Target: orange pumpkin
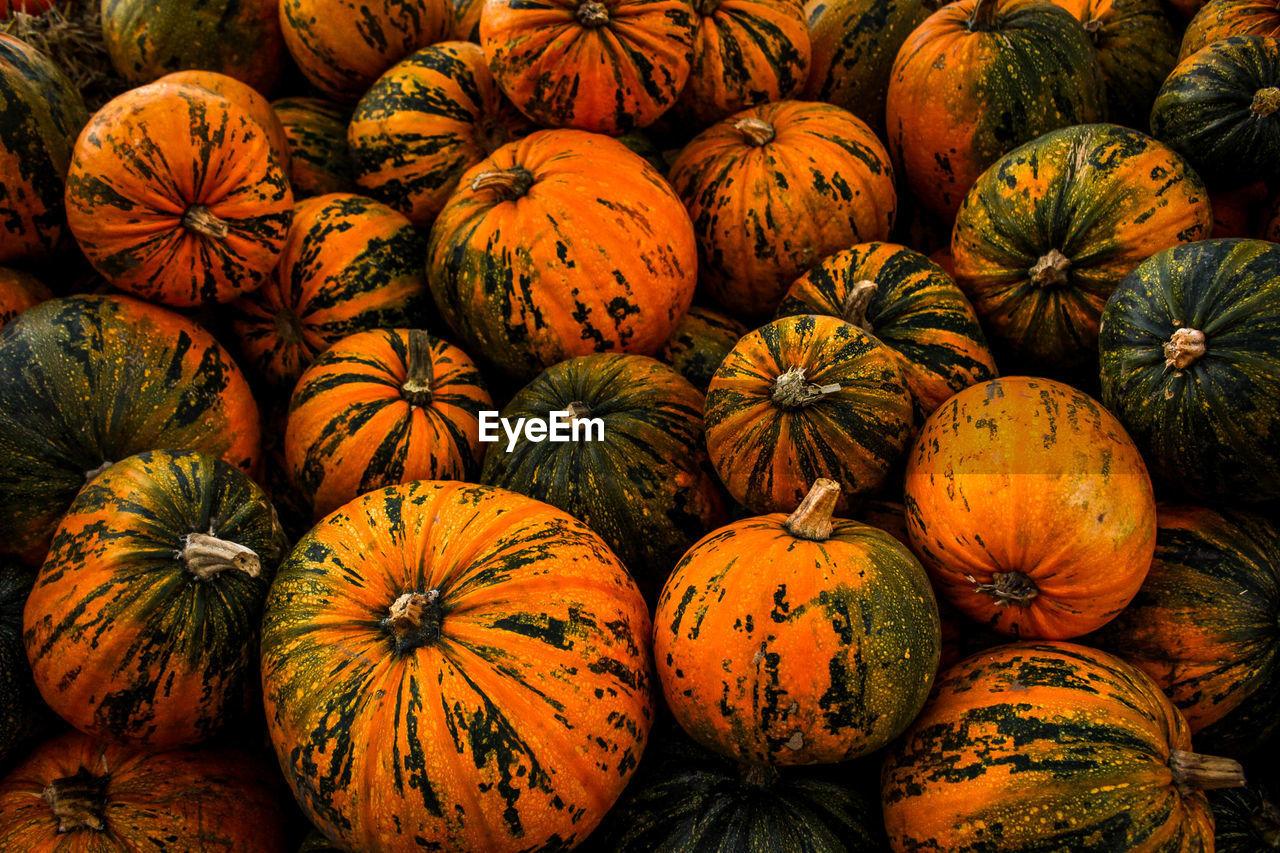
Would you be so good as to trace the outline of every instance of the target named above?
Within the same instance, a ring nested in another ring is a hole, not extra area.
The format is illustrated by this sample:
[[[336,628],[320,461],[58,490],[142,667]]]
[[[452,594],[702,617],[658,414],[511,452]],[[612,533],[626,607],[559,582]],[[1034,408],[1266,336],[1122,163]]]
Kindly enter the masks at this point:
[[[0,267],[0,328],[23,311],[44,300],[51,298],[52,294],[45,285],[33,276],[17,270]]]
[[[290,149],[287,135],[279,118],[269,102],[253,87],[233,77],[215,72],[196,70],[187,70],[172,73],[160,78],[157,82],[198,85],[219,94],[240,107],[261,126],[271,143],[271,147],[286,174],[290,173]]]
[[[351,113],[348,108],[319,98],[295,97],[274,101],[271,105],[283,129],[289,149],[289,178],[295,201],[332,192],[353,192],[356,188],[347,138],[347,129]]]
[[[963,613],[1006,634],[1026,638],[1066,639],[1090,632],[1116,616],[1138,591],[1151,565],[1156,535],[1155,504],[1150,480],[1141,456],[1117,419],[1092,398],[1062,383],[1038,378],[1008,377],[973,386],[952,397],[928,418],[908,458],[905,483],[908,530],[914,550],[929,571],[941,595]]]
[[[1275,2],[1268,0],[1211,0],[1196,12],[1184,33],[1178,58],[1179,62],[1213,42],[1236,36],[1280,36],[1280,10]]]

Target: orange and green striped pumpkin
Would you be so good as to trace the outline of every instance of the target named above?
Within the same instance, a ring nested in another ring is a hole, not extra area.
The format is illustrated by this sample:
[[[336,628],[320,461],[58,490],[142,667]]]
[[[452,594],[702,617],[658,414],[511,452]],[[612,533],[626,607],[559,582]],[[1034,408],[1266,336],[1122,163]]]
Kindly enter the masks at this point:
[[[279,569],[266,606],[262,645],[263,683],[269,728],[280,764],[304,812],[325,834],[348,849],[395,851],[430,849],[492,853],[573,848],[591,832],[623,789],[643,752],[652,716],[648,613],[636,585],[598,536],[562,511],[503,490],[454,482],[421,481],[368,493],[331,515],[303,538]]]
[[[483,0],[452,0],[453,16],[453,22],[450,36],[450,40],[465,41],[480,44],[479,30],[480,18],[484,4]]]
[[[33,276],[18,270],[0,267],[0,328],[25,310],[53,296],[46,286]]]
[[[746,326],[724,313],[700,306],[693,306],[681,319],[670,337],[655,357],[672,366],[696,388],[705,394],[714,372],[733,347],[748,331]]]
[[[296,201],[322,194],[355,191],[354,169],[347,142],[347,130],[350,117],[350,109],[320,98],[306,97],[291,97],[274,101],[271,105],[283,129],[289,150],[289,181]]]
[[[966,853],[1001,851],[1213,851],[1213,822],[1204,789],[1244,784],[1243,770],[1233,760],[1194,753],[1187,723],[1148,676],[1117,658],[1081,645],[1060,643],[1015,643],[974,655],[942,673],[926,708],[886,758],[882,776],[882,805],[891,849],[896,853],[927,850]]]
[[[394,484],[423,479],[474,480],[484,451],[478,436],[478,413],[493,405],[476,365],[460,348],[420,330],[375,329],[345,337],[323,352],[301,377],[291,399],[283,449],[290,480],[318,519],[363,493]]]
[[[0,557],[0,776],[9,769],[14,759],[26,750],[52,716],[44,706],[33,680],[22,639],[22,615],[26,600],[36,576],[36,570],[7,557]]]
[[[1182,39],[1178,60],[1183,60],[1210,44],[1234,36],[1280,36],[1280,8],[1270,0],[1211,0],[1199,10],[1188,24]]]
[[[231,76],[215,72],[198,70],[176,71],[161,78],[156,82],[180,84],[190,84],[201,86],[222,96],[241,107],[252,119],[258,123],[269,139],[273,151],[286,175],[291,174],[290,151],[288,139],[279,117],[266,98],[251,86]]]

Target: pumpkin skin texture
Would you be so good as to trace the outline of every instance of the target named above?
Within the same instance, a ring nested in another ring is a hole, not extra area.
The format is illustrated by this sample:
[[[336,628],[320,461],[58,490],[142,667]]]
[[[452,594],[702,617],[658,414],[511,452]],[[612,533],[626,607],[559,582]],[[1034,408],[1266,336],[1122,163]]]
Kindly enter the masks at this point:
[[[326,349],[301,377],[292,397],[285,440],[285,454],[292,484],[307,496],[317,520],[363,493],[394,484],[423,479],[473,480],[484,452],[478,437],[478,413],[494,405],[473,362],[461,349],[418,330],[377,330],[354,334]]]
[[[595,533],[559,510],[503,490],[454,482],[420,481],[368,493],[331,515],[305,536],[282,565],[268,599],[263,631],[263,681],[269,727],[280,763],[303,809],[317,827],[347,848],[374,851],[507,851],[572,848],[596,826],[632,774],[651,727],[649,619],[642,597],[622,566]]]
[[[1151,483],[1141,457],[1117,420],[1090,397],[1062,383],[1040,378],[1007,377],[970,387],[951,398],[928,418],[908,458],[904,488],[909,533],[915,551],[943,597],[964,614],[1005,634],[1021,638],[1066,639],[1094,630],[1113,618],[1135,595],[1149,569],[1155,545],[1156,515]]]
[[[1280,849],[1280,811],[1262,787],[1251,783],[1245,787],[1211,791],[1208,796],[1212,808],[1215,829],[1214,836],[1215,853],[1268,853]]]
[[[428,280],[438,308],[468,350],[511,376],[527,377],[564,359],[594,352],[619,351],[649,356],[666,341],[690,304],[696,280],[697,258],[692,226],[678,198],[656,170],[618,141],[579,130],[541,131],[503,147],[467,171],[431,231],[428,248]],[[610,175],[608,191],[596,191],[601,173]]]
[[[27,562],[40,562],[61,517],[88,478],[105,464],[153,448],[192,449],[213,454],[249,473],[256,469],[259,451],[258,411],[246,381],[226,351],[203,329],[177,314],[125,297],[79,296],[50,300],[24,312],[0,333],[0,552],[22,555]]]
[[[714,372],[732,348],[748,331],[747,327],[729,316],[705,307],[693,306],[678,323],[669,340],[657,354],[657,358],[673,367],[698,390],[705,394]]]
[[[1280,176],[1280,164],[1273,155],[1280,143],[1280,82],[1280,37],[1242,36],[1220,40],[1181,61],[1163,84],[1154,103],[1150,119],[1152,133],[1183,155],[1212,190],[1225,190]]]
[[[909,187],[924,207],[947,219],[954,217],[971,185],[989,165],[1010,150],[1056,128],[1102,120],[1104,108],[1104,85],[1100,66],[1082,25],[1065,10],[1037,0],[960,0],[940,8],[908,37],[897,55],[890,77],[886,106],[889,148]]]
[[[1139,593],[1124,611],[1094,637],[1094,642],[1142,669],[1155,680],[1185,716],[1199,747],[1234,756],[1253,751],[1280,731],[1280,627],[1280,529],[1262,517],[1249,512],[1164,504],[1159,507],[1157,548],[1151,569]]]
[[[651,124],[674,104],[689,76],[695,29],[693,10],[685,0],[485,0],[480,20],[480,41],[498,86],[525,115],[542,126],[575,128],[614,136]]]
[[[830,256],[792,284],[777,311],[780,317],[807,314],[835,316],[864,330],[890,352],[902,373],[913,399],[917,420],[921,421],[945,400],[967,386],[994,378],[998,372],[971,304],[947,274],[925,256],[903,246],[886,243],[862,243]]]
[[[450,39],[460,41],[466,41],[479,44],[480,40],[479,29],[481,12],[484,4],[483,0],[452,0],[453,14],[453,22]]]
[[[0,774],[8,770],[12,760],[31,744],[33,736],[38,735],[48,711],[44,707],[32,678],[21,636],[23,607],[36,575],[36,570],[3,556],[0,560]]]
[[[61,244],[65,231],[64,181],[75,137],[89,118],[78,90],[58,67],[34,48],[17,39],[0,33],[0,264],[20,258],[48,255]]]
[[[286,46],[303,74],[327,99],[351,104],[361,97],[378,77],[406,56],[421,48],[449,37],[453,21],[451,0],[279,0],[279,15]]]
[[[198,743],[245,719],[252,705],[253,661],[262,606],[274,570],[288,546],[267,496],[247,475],[206,453],[154,451],[132,456],[108,468],[82,488],[59,527],[25,609],[23,638],[41,696],[62,718],[87,734],[157,750]]]
[[[96,114],[77,140],[67,181],[67,215],[69,227],[89,261],[112,285],[139,296],[178,307],[227,301],[258,287],[279,259],[294,206],[291,190],[265,131],[243,108],[207,88],[188,84],[153,83],[118,96]]]
[[[1180,770],[1192,747],[1186,722],[1147,676],[1115,657],[1071,643],[1016,643],[973,655],[942,674],[925,710],[887,757],[882,776],[882,803],[890,844],[893,851],[999,851],[1066,850],[1094,853],[1141,850],[1168,853],[1213,850],[1213,823],[1197,772]],[[1235,761],[1207,759],[1238,783],[1244,776]]]
[[[35,277],[17,270],[0,267],[0,328],[23,311],[39,303],[52,297],[52,293]]]
[[[405,214],[417,226],[428,229],[457,187],[460,175],[507,143],[528,133],[533,128],[496,88],[480,46],[466,42],[445,42],[420,50],[397,64],[374,83],[357,105],[347,133],[357,184],[369,195]]]
[[[940,640],[937,607],[925,572],[913,555],[889,534],[864,524],[831,518],[839,488],[832,480],[819,479],[798,510],[789,516],[779,513],[738,521],[705,536],[681,559],[663,589],[654,616],[654,660],[669,708],[686,732],[705,746],[744,763],[781,765],[840,762],[868,755],[897,737],[923,707],[937,668]]]
[[[707,392],[706,420],[708,454],[722,482],[736,501],[755,512],[792,511],[817,479],[824,476],[841,484],[840,511],[848,508],[851,498],[877,488],[907,444],[913,417],[911,396],[894,357],[861,329],[830,316],[803,315],[776,320],[742,337],[716,371]]]
[[[272,387],[289,391],[319,352],[350,334],[375,328],[417,326],[429,302],[421,262],[423,255],[422,240],[402,214],[363,196],[335,193],[307,199],[297,205],[281,258],[271,277],[256,293],[235,303],[233,327],[246,363]]]
[[[893,174],[885,148],[864,123],[845,110],[827,104],[785,101],[759,106],[722,121],[697,136],[680,153],[670,171],[670,181],[688,208],[698,239],[700,280],[708,295],[735,316],[758,318],[771,315],[789,284],[825,256],[855,243],[888,239],[896,208]]]
[[[233,77],[215,72],[189,70],[176,72],[163,76],[158,82],[198,85],[219,94],[241,107],[255,121],[260,125],[270,141],[271,148],[286,175],[291,171],[290,150],[287,136],[278,116],[267,99],[252,87]]]
[[[992,337],[1034,365],[1071,368],[1095,361],[1098,325],[1107,298],[1124,277],[1150,255],[1169,246],[1206,238],[1212,230],[1212,214],[1207,189],[1185,161],[1167,146],[1139,132],[1113,125],[1085,125],[1053,131],[1004,156],[977,179],[957,217],[951,244],[956,281],[969,297]]]
[[[271,105],[283,129],[289,149],[289,181],[296,201],[327,193],[352,192],[356,189],[353,167],[347,141],[347,128],[350,115],[348,109],[319,98],[297,97],[277,100]]]
[[[1275,4],[1264,0],[1210,0],[1196,14],[1187,27],[1182,40],[1179,61],[1187,58],[1209,44],[1234,36],[1280,36],[1280,13]]]
[[[706,530],[726,520],[717,482],[708,462],[703,439],[703,395],[671,368],[649,357],[618,354],[598,354],[571,359],[549,368],[516,394],[501,416],[515,424],[517,417],[549,421],[555,412],[574,412],[576,417],[601,420],[602,436],[566,442],[531,442],[526,435],[513,445],[502,434],[486,450],[482,481],[546,502],[580,519],[601,536],[649,596],[655,597],[671,567]]]
[[[1157,480],[1194,499],[1257,503],[1280,497],[1280,317],[1280,305],[1274,297],[1280,284],[1280,247],[1258,240],[1210,240],[1166,250],[1141,263],[1112,295],[1103,314],[1100,344],[1102,400],[1114,411],[1143,452]]]
[[[271,769],[257,755],[231,750],[186,750],[152,753],[97,740],[72,731],[44,744],[0,783],[0,847],[6,850],[153,853],[169,850],[216,850],[231,853],[284,853],[289,849],[284,838],[279,798]]]

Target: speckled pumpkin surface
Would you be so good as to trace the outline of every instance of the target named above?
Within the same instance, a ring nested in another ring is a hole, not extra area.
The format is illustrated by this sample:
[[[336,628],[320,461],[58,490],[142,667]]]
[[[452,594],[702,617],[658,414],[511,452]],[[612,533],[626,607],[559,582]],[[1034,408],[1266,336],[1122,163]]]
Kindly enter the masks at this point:
[[[1211,0],[1197,12],[1184,33],[1178,58],[1185,59],[1211,43],[1235,36],[1280,36],[1280,11],[1275,3],[1264,0]]]
[[[748,330],[746,326],[726,314],[700,306],[693,306],[681,319],[669,339],[655,356],[673,367],[701,392],[705,393],[715,371],[728,353]]]
[[[216,72],[197,70],[186,70],[171,73],[160,78],[159,82],[199,85],[221,95],[241,107],[267,134],[273,151],[286,175],[291,173],[290,146],[279,117],[263,94],[248,84],[231,76]]]
[[[327,193],[355,191],[354,172],[347,141],[347,127],[350,117],[350,109],[320,98],[292,97],[274,101],[271,105],[281,124],[289,147],[289,180],[296,201]]]

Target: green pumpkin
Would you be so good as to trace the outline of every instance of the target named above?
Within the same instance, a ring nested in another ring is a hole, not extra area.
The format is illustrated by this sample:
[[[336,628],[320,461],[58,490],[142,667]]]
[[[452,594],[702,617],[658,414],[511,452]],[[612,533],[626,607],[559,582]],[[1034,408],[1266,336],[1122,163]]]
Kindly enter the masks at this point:
[[[1208,795],[1215,822],[1214,843],[1215,853],[1273,853],[1280,850],[1280,810],[1263,787],[1250,781],[1245,787],[1212,791]]]
[[[1138,266],[1112,294],[1103,312],[1099,343],[1103,402],[1118,416],[1142,452],[1154,476],[1199,503],[1218,498],[1234,502],[1255,503],[1280,498],[1280,245],[1257,240],[1222,239],[1197,242],[1161,251]]]
[[[0,775],[20,753],[31,745],[30,740],[52,716],[42,703],[32,678],[25,650],[21,641],[23,609],[37,571],[8,558],[0,558]]]
[[[714,373],[727,354],[748,330],[746,326],[727,315],[711,309],[694,306],[683,316],[671,336],[656,357],[674,368],[701,392],[705,394]]]

